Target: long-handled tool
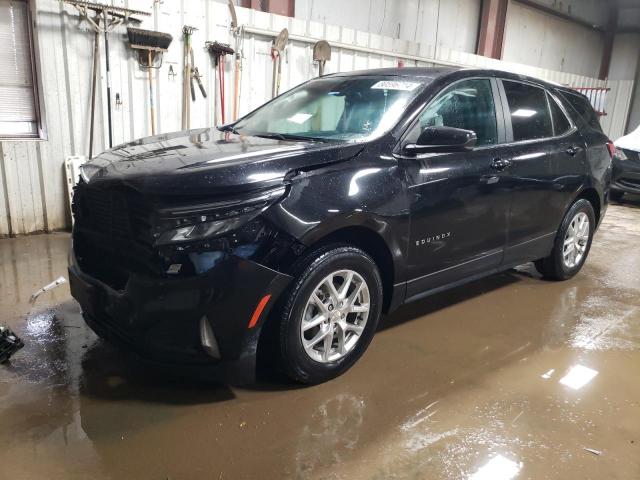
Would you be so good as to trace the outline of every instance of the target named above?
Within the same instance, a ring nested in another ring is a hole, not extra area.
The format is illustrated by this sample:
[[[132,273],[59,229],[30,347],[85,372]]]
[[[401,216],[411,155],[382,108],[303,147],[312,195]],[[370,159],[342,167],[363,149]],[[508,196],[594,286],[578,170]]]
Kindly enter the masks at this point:
[[[331,48],[329,43],[325,40],[320,40],[314,44],[313,51],[313,61],[318,62],[319,70],[319,76],[323,76],[324,72],[325,63],[331,59]]]
[[[130,15],[140,15],[149,16],[150,13],[142,11],[98,3],[79,0],[64,0],[64,2],[74,7],[95,32],[92,80],[92,90],[89,149],[89,160],[93,156],[93,136],[95,109],[95,89],[98,63],[99,45],[99,34],[104,33],[105,53],[105,69],[107,89],[107,107],[109,148],[113,147],[113,137],[111,103],[111,87],[108,34],[119,25],[132,22],[138,23],[142,22]],[[92,18],[88,11],[93,11],[96,15]]]
[[[242,82],[241,83],[242,69],[242,60],[244,56],[243,52],[244,36],[244,27],[238,25],[237,17],[233,0],[228,0],[228,7],[230,12],[231,20],[230,29],[235,41],[235,61],[234,84],[233,111],[233,119],[237,120],[239,113],[239,107]]]
[[[190,87],[191,97],[194,102],[196,99],[196,95],[194,86],[193,81],[195,80],[202,94],[203,98],[207,98],[207,94],[202,83],[201,78],[202,77],[199,71],[197,66],[192,69],[192,73],[190,83]],[[193,64],[193,57],[192,62]]]
[[[201,76],[198,69],[194,63],[194,55],[192,45],[192,37],[193,33],[198,28],[184,25],[183,28],[184,54],[183,90],[182,128],[184,130],[190,129],[190,106],[191,100],[195,101],[195,88],[193,84],[195,79],[204,98],[208,96],[201,81]]]
[[[288,31],[285,27],[273,41],[271,49],[271,55],[274,63],[273,70],[272,97],[276,97],[279,93],[281,77],[282,54],[288,42]]]
[[[216,42],[206,42],[205,45],[207,49],[212,56],[214,64],[214,105],[214,121],[215,125],[218,125],[218,116],[216,103],[220,105],[221,119],[222,124],[226,123],[225,116],[225,107],[224,70],[224,57],[227,55],[234,55],[234,50],[229,45]],[[219,86],[219,100],[216,102],[215,97],[216,97],[215,92],[216,76]],[[216,74],[216,69],[218,73]]]
[[[183,130],[189,129],[190,107],[189,93],[191,74],[190,54],[191,48],[191,38],[192,34],[196,29],[195,27],[183,26],[183,45],[184,49],[183,54],[183,60],[184,64],[183,75],[182,116],[182,121],[181,126]]]
[[[154,100],[153,80],[152,73],[153,69],[159,69],[162,65],[163,52],[166,52],[172,41],[172,35],[165,33],[134,28],[128,28],[127,31],[130,47],[136,51],[138,55],[138,62],[141,68],[147,70],[148,74],[151,134],[156,135],[156,118]]]
[[[94,132],[95,116],[95,107],[96,89],[97,73],[99,65],[99,31],[95,29],[94,36],[94,45],[93,58],[92,77],[91,96],[90,119],[89,146],[88,158],[91,159],[93,151]]]

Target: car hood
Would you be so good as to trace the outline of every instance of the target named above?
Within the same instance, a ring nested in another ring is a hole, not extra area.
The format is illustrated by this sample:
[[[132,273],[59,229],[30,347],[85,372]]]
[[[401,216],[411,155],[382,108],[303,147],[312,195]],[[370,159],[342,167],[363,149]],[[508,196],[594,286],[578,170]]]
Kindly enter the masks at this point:
[[[618,139],[614,142],[616,147],[627,150],[631,150],[636,152],[640,152],[640,126],[630,133]]]
[[[210,128],[147,137],[118,146],[101,154],[83,166],[84,177],[92,184],[115,182],[125,184],[141,192],[165,195],[182,195],[200,193],[211,194],[255,190],[282,183],[283,179],[291,171],[316,167],[349,159],[358,154],[363,148],[362,144],[337,142],[303,141],[293,141],[238,135]]]

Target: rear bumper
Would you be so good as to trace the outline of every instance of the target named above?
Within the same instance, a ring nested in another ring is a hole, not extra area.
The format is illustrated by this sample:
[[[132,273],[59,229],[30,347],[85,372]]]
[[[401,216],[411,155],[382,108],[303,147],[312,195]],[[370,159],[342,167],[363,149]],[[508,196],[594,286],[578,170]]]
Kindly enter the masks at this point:
[[[245,383],[254,381],[257,347],[261,328],[273,304],[290,281],[290,277],[250,261],[231,256],[204,274],[187,278],[174,279],[131,276],[123,291],[116,290],[82,271],[76,262],[72,250],[70,254],[69,275],[71,294],[80,303],[86,322],[97,334],[152,363],[171,370],[233,383]],[[209,323],[220,353],[215,357],[208,354],[202,344],[201,331],[203,321]],[[249,322],[260,300],[269,293],[270,299],[253,328],[249,328]]]

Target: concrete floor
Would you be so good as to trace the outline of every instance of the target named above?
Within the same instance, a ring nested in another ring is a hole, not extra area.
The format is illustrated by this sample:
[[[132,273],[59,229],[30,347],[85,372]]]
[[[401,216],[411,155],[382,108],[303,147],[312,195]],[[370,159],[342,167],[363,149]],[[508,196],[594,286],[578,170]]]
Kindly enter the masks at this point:
[[[386,320],[364,357],[350,372],[333,382],[310,388],[297,388],[273,382],[246,389],[188,383],[145,370],[97,338],[84,325],[66,285],[44,295],[31,310],[26,301],[32,292],[65,272],[68,234],[25,237],[0,241],[0,322],[11,325],[27,344],[8,366],[0,366],[0,477],[14,480],[32,478],[65,479],[85,478],[162,479],[326,478],[331,479],[449,478],[492,479],[640,478],[640,198],[611,206],[582,273],[566,283],[540,281],[530,266],[486,279],[402,308]]]

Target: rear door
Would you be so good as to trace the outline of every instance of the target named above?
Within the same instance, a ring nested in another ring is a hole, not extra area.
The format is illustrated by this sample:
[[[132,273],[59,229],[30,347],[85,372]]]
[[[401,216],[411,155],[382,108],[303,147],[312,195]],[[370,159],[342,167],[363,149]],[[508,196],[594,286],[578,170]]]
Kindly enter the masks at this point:
[[[574,138],[567,131],[562,135],[555,135],[550,101],[555,102],[545,89],[532,83],[503,79],[500,83],[500,93],[503,100],[507,142],[511,148],[507,169],[512,190],[508,218],[508,237],[504,260],[505,265],[547,256],[552,247],[559,221],[564,211],[563,201],[571,184],[581,178],[573,163],[581,154],[579,133],[573,129]],[[567,157],[567,165],[559,163],[558,156]],[[569,148],[574,146],[577,150],[569,152]]]
[[[506,238],[506,223],[510,192],[502,181],[506,173],[497,171],[492,165],[495,159],[503,156],[501,144],[504,139],[504,121],[501,114],[496,80],[488,78],[472,78],[458,81],[442,90],[427,106],[402,140],[401,145],[415,142],[424,128],[431,126],[448,126],[475,131],[478,138],[477,148],[466,152],[421,154],[410,157],[397,156],[407,181],[411,200],[411,222],[409,250],[407,298],[419,296],[422,292],[497,268],[501,261]]]
[[[578,128],[572,123],[558,97],[551,92],[547,92],[553,126],[555,142],[551,144],[550,150],[553,187],[548,198],[551,228],[558,229],[566,210],[584,183],[587,169],[586,162],[586,143]]]

